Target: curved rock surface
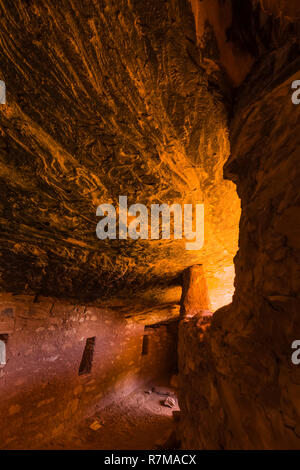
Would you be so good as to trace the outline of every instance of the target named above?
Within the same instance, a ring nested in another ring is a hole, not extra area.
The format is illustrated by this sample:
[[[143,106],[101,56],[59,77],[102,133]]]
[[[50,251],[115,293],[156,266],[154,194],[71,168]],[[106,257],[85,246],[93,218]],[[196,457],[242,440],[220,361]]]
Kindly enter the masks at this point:
[[[300,238],[299,223],[300,212],[299,197],[300,174],[299,169],[299,130],[300,108],[292,103],[292,83],[300,76],[298,19],[284,20],[279,30],[277,15],[271,21],[276,45],[270,42],[271,50],[260,57],[237,94],[233,120],[231,126],[231,155],[224,169],[224,175],[236,183],[242,206],[238,253],[235,259],[236,277],[233,303],[218,310],[208,323],[203,324],[202,311],[191,319],[182,321],[179,329],[180,401],[182,416],[180,423],[180,434],[184,448],[213,449],[300,449],[300,368],[292,362],[292,344],[300,334],[299,314],[300,303],[299,296],[299,242]]]
[[[218,63],[217,53],[213,48],[205,50],[198,45],[191,6],[188,1],[122,0],[116,2],[83,0],[78,2],[64,0],[59,8],[51,1],[17,2],[0,6],[1,24],[0,40],[1,60],[0,76],[7,84],[7,105],[0,108],[1,149],[1,289],[9,292],[57,296],[88,301],[100,298],[126,295],[148,288],[164,288],[177,282],[178,276],[186,266],[201,262],[206,268],[213,309],[231,300],[234,272],[232,260],[237,248],[237,227],[239,216],[239,202],[233,183],[223,180],[222,167],[229,155],[227,116],[231,92]],[[101,241],[96,238],[96,208],[101,202],[117,204],[119,195],[128,195],[128,204],[137,203],[200,203],[205,203],[205,245],[201,251],[187,251],[182,241],[112,240]]]

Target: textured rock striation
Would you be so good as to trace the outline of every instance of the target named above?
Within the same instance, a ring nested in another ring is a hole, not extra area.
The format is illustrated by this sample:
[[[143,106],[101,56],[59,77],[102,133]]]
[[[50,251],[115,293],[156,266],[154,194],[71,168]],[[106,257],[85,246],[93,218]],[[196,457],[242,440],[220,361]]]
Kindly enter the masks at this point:
[[[239,201],[232,183],[223,180],[222,167],[229,155],[227,109],[230,103],[230,87],[218,79],[224,75],[221,69],[213,66],[214,49],[206,51],[197,44],[192,8],[187,0],[165,1],[156,0],[80,1],[63,0],[58,8],[53,2],[19,1],[1,6],[0,52],[1,56],[0,78],[7,84],[7,105],[0,108],[1,150],[0,188],[1,194],[1,289],[8,292],[48,295],[84,301],[131,293],[156,286],[167,287],[178,282],[178,276],[185,267],[200,262],[206,267],[212,303],[215,308],[231,300],[234,274],[232,259],[237,249],[237,226],[240,213]],[[101,203],[117,204],[119,195],[128,195],[128,204],[137,203],[205,203],[205,245],[202,251],[188,252],[183,242],[175,240],[97,240],[95,232],[97,223],[96,208]]]
[[[98,403],[103,405],[150,377],[156,367],[166,373],[170,364],[176,368],[174,353],[178,324],[160,323],[179,315],[180,278],[183,282],[180,312],[178,351],[181,418],[177,427],[183,448],[192,449],[255,449],[300,448],[300,368],[291,363],[291,343],[299,337],[299,183],[299,108],[291,102],[291,82],[300,78],[300,2],[284,0],[80,0],[61,0],[59,9],[52,1],[17,1],[0,3],[0,79],[6,83],[7,103],[0,106],[0,291],[1,384],[5,393],[0,398],[0,415],[7,420],[1,435],[4,448],[21,448],[34,436],[36,447],[51,435],[56,437]],[[98,240],[95,231],[97,223],[96,208],[101,203],[117,204],[119,195],[127,195],[129,204],[176,203],[205,203],[205,245],[201,251],[187,252],[184,240]],[[233,303],[211,313],[232,300],[240,201],[242,206]],[[89,362],[92,352],[95,356],[92,377]]]
[[[41,447],[44,441],[66,432],[74,423],[97,407],[103,407],[158,374],[170,374],[176,362],[176,322],[160,324],[179,315],[180,275],[187,266],[202,263],[205,270],[213,310],[231,300],[233,289],[233,257],[236,252],[240,204],[233,182],[223,180],[223,165],[229,156],[228,114],[231,104],[231,87],[219,63],[215,48],[198,43],[192,7],[187,0],[117,0],[63,0],[59,3],[17,0],[0,4],[0,79],[6,82],[7,103],[0,106],[0,340],[5,343],[6,362],[1,369],[0,417],[5,424],[1,432],[2,448]],[[149,207],[153,203],[205,203],[205,244],[203,250],[193,252],[185,250],[185,240],[98,240],[96,236],[96,209],[102,202],[117,205],[120,194],[128,196],[128,204],[142,203]]]

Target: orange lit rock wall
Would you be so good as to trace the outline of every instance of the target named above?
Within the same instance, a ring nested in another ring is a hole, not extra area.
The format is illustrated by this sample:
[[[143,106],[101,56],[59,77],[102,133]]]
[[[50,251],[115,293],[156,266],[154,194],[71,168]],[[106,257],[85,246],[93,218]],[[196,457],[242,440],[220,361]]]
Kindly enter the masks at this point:
[[[300,368],[291,363],[291,343],[299,337],[300,281],[299,262],[300,258],[299,233],[300,210],[299,197],[300,178],[299,159],[300,136],[299,131],[300,107],[291,103],[291,83],[300,77],[299,52],[292,41],[290,44],[272,53],[257,64],[251,75],[237,94],[237,104],[231,128],[232,154],[225,167],[225,176],[236,183],[242,206],[238,254],[235,259],[236,271],[236,290],[232,304],[217,311],[210,324],[202,325],[197,317],[180,322],[179,331],[180,406],[182,411],[180,430],[183,448],[219,449],[300,449]]]
[[[222,77],[224,82],[223,86],[228,86],[228,82],[235,86],[239,86],[245,78],[254,62],[254,58],[250,52],[235,46],[228,36],[228,32],[233,24],[233,10],[239,10],[238,5],[232,0],[225,0],[221,2],[220,0],[189,0],[191,4],[195,20],[197,42],[200,48],[204,53],[204,57],[203,64],[208,75],[212,75],[218,71],[224,71],[227,73]],[[246,29],[244,24],[240,26],[245,28],[244,35],[247,36],[251,22],[251,16],[247,17],[248,23]],[[245,3],[252,4],[245,0],[243,7],[246,12]]]
[[[35,301],[34,297],[2,294],[0,300],[0,334],[8,334],[7,347],[7,364],[0,367],[0,419],[3,424],[0,432],[1,448],[29,448],[40,447],[45,439],[65,432],[73,423],[94,410],[96,404],[98,409],[129,393],[135,388],[159,375],[173,372],[176,365],[176,329],[153,328],[148,355],[142,356],[142,345],[145,325],[125,321],[116,311],[80,305],[76,306],[49,298],[41,298]],[[96,337],[94,353],[91,372],[84,375],[78,375],[86,339]]]
[[[293,19],[296,17],[300,19],[300,6],[298,0],[253,0],[260,3],[265,11],[271,14],[275,15],[279,17],[287,17]]]
[[[6,82],[8,103],[0,108],[0,192],[2,199],[0,210],[1,237],[0,290],[23,294],[37,294],[86,301],[91,299],[115,296],[129,299],[127,294],[158,286],[168,289],[178,278],[184,267],[201,262],[206,270],[213,310],[231,301],[234,275],[233,258],[236,252],[240,206],[233,183],[223,180],[222,168],[229,155],[227,111],[231,101],[230,89],[221,69],[214,62],[217,52],[212,33],[212,48],[201,49],[197,42],[193,12],[189,0],[140,0],[115,2],[92,0],[77,2],[63,0],[58,9],[54,2],[16,0],[0,4],[2,23],[0,34],[0,78]],[[148,207],[153,203],[205,203],[205,243],[202,250],[186,251],[184,243],[175,240],[98,240],[95,231],[97,223],[96,208],[101,203],[117,203],[119,195],[128,195],[128,204],[143,203]],[[207,64],[211,66],[207,75]]]

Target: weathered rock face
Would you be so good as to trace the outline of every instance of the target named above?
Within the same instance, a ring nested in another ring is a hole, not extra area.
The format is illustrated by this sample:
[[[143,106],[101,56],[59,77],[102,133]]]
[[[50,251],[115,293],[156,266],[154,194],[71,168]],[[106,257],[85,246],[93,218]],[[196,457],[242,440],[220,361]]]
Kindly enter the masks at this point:
[[[300,108],[292,104],[292,81],[300,78],[298,36],[292,36],[284,45],[258,61],[236,98],[236,106],[231,128],[232,154],[225,166],[225,176],[235,181],[242,204],[242,213],[240,225],[239,251],[235,260],[236,270],[235,292],[233,304],[217,311],[211,322],[202,326],[198,316],[182,322],[180,327],[179,352],[182,418],[180,424],[183,448],[220,449],[256,449],[300,449],[300,368],[292,364],[292,343],[300,335],[299,300],[300,275],[299,271],[300,245],[299,219],[300,215],[299,192],[300,179],[299,160],[300,137],[298,131]],[[282,28],[292,31],[286,22]],[[292,30],[297,31],[297,25],[293,25]]]
[[[194,17],[189,0],[119,0],[115,2],[101,0],[63,1],[59,3],[21,0],[0,6],[0,79],[6,82],[7,103],[0,106],[0,214],[1,236],[0,290],[9,292],[0,296],[0,341],[5,342],[7,362],[1,369],[0,415],[6,423],[1,432],[2,448],[40,446],[46,438],[60,434],[95,405],[102,406],[156,374],[170,372],[176,360],[175,344],[176,326],[161,325],[153,330],[149,327],[163,319],[178,316],[180,291],[178,278],[186,266],[201,262],[205,269],[213,309],[230,301],[233,290],[233,257],[236,252],[240,204],[233,183],[223,179],[223,165],[229,156],[228,113],[231,103],[231,87],[220,66],[213,40],[211,48],[197,42]],[[117,205],[120,194],[128,196],[128,204],[143,203],[148,207],[153,203],[205,203],[205,246],[201,251],[186,251],[184,241],[99,241],[96,237],[96,208],[101,202]],[[84,374],[91,351],[95,354],[92,371]],[[142,354],[144,341],[150,354]]]
[[[92,403],[120,391],[123,378],[128,391],[134,386],[140,373],[149,375],[156,363],[163,366],[164,341],[157,340],[150,363],[140,364],[147,348],[149,332],[131,318],[137,311],[136,298],[140,296],[139,315],[147,325],[162,316],[174,316],[173,304],[179,301],[178,277],[187,266],[197,265],[184,279],[179,338],[180,395],[181,415],[179,430],[183,448],[300,448],[300,369],[291,364],[291,344],[299,332],[299,190],[298,150],[300,143],[298,128],[300,110],[291,103],[291,82],[299,78],[299,8],[296,1],[254,0],[119,0],[115,2],[101,0],[61,1],[59,10],[55,3],[17,0],[0,6],[0,77],[7,85],[7,105],[0,105],[1,290],[12,292],[1,299],[1,346],[7,342],[8,363],[0,370],[4,393],[0,400],[0,415],[9,414],[9,425],[2,429],[6,448],[23,444],[14,440],[15,429],[20,437],[24,427],[41,442],[47,436],[38,430],[50,419],[51,434],[58,434]],[[96,207],[102,203],[118,204],[118,195],[128,195],[128,203],[205,203],[205,243],[202,251],[188,252],[184,241],[110,240],[100,242],[96,237]],[[82,341],[96,337],[109,347],[98,363],[93,376],[78,375],[78,366],[87,367],[82,352]],[[233,257],[236,251],[239,202],[233,182],[242,201],[239,248],[235,263],[237,273],[233,303],[217,311],[212,319],[209,310],[230,302],[233,289]],[[79,303],[61,306],[55,297],[63,297]],[[89,304],[107,298],[112,309]],[[127,309],[119,309],[125,294]],[[163,324],[162,339],[170,338]],[[228,132],[231,119],[231,155]],[[195,273],[198,285],[190,285]],[[35,411],[28,397],[34,397]],[[174,330],[168,346],[174,343]]]
[[[300,19],[300,6],[298,1],[296,0],[255,0],[262,6],[263,10],[275,16],[280,17],[286,17],[292,20],[296,18]]]
[[[203,263],[206,269],[212,304],[216,308],[231,300],[234,273],[232,260],[237,248],[237,225],[240,213],[239,201],[232,183],[222,179],[222,167],[229,155],[227,120],[227,108],[230,101],[230,88],[220,80],[223,71],[213,65],[214,48],[206,50],[197,45],[193,13],[188,1],[137,0],[112,2],[104,1],[61,2],[60,8],[50,2],[41,4],[38,0],[30,2],[17,1],[1,7],[1,63],[0,74],[7,87],[7,105],[0,107],[1,145],[1,289],[10,292],[48,295],[87,300],[131,293],[142,288],[171,285],[184,268],[195,263]],[[119,195],[128,195],[128,204],[143,203],[149,208],[151,203],[205,203],[205,245],[202,251],[187,251],[182,241],[112,240],[101,241],[96,238],[96,207],[102,203],[112,203],[117,206]]]

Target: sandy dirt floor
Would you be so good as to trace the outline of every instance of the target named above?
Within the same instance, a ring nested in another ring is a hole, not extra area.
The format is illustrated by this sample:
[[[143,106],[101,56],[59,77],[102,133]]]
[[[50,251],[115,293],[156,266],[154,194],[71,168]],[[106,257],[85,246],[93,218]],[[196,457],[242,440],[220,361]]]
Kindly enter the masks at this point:
[[[173,435],[174,437],[175,422],[173,416],[173,411],[179,411],[175,390],[168,386],[161,385],[161,383],[152,383],[136,391],[125,398],[97,412],[80,423],[66,434],[49,442],[44,448],[51,449],[126,450],[151,450],[163,448],[171,448],[175,445]],[[163,403],[169,394],[175,401],[175,406],[171,408],[164,406]]]

